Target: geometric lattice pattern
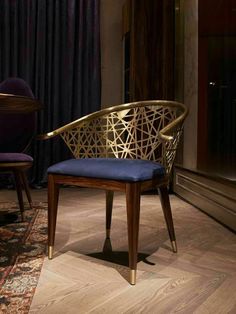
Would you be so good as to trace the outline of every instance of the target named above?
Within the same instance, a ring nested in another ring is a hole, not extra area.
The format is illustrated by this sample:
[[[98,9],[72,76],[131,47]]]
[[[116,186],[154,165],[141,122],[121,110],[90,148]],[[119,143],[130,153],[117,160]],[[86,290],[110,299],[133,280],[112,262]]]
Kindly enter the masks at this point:
[[[65,127],[60,134],[63,139],[73,154],[75,158],[104,157],[139,159],[143,159],[157,161],[165,166],[168,174],[170,172],[176,153],[177,146],[180,138],[184,116],[184,107],[179,106],[177,102],[155,101],[148,101],[128,104],[102,110],[94,114],[89,115],[86,117],[73,122]],[[164,138],[167,134],[169,138]]]

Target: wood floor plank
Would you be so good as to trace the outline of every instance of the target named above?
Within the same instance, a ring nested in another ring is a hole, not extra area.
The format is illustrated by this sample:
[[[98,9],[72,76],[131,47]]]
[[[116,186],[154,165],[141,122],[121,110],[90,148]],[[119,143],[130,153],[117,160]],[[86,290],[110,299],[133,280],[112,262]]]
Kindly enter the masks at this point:
[[[73,188],[66,188],[61,191],[56,232],[55,255],[52,261],[45,259],[39,282],[31,306],[30,313],[65,314],[103,313],[113,314],[128,313],[163,314],[176,313],[217,314],[236,313],[236,235],[197,209],[174,196],[170,196],[177,239],[178,254],[172,252],[161,207],[157,195],[143,195],[141,199],[141,207],[138,266],[138,276],[136,286],[129,286],[128,279],[129,271],[127,267],[128,258],[127,251],[127,220],[125,206],[125,196],[121,193],[115,193],[111,235],[111,241],[105,241],[105,192],[96,190]],[[46,201],[46,190],[32,190],[33,201]],[[0,202],[7,198],[14,201],[15,191],[0,191]],[[106,253],[103,252],[104,242],[106,246]],[[111,244],[114,251],[108,251]]]
[[[204,304],[198,307],[198,309],[193,313],[198,314],[202,314],[203,312],[208,313],[220,314],[223,313],[236,313],[235,308],[236,310],[236,276],[231,276],[225,280],[218,288],[218,289],[211,294],[204,303]],[[229,295],[229,291],[230,293],[230,298]]]

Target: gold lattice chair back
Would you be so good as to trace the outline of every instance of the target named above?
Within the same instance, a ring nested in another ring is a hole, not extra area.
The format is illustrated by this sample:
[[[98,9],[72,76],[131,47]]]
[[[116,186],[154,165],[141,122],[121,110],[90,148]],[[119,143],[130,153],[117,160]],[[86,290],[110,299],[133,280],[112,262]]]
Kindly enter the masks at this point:
[[[182,131],[183,122],[187,114],[187,110],[185,106],[179,103],[171,101],[143,101],[111,107],[94,113],[81,118],[65,126],[47,134],[47,138],[60,134],[63,139],[73,154],[75,158],[93,158],[106,157],[123,158],[151,160],[159,162],[165,166],[167,173],[170,172],[176,153],[176,151]]]

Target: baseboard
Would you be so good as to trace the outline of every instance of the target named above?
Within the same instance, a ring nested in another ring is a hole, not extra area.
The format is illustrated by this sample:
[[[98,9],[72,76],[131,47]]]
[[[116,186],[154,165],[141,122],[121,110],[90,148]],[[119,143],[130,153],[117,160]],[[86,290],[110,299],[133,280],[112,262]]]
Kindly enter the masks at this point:
[[[197,171],[186,169],[180,166],[175,166],[174,171],[174,192],[185,200],[192,204],[223,224],[232,230],[236,232],[236,185],[229,181],[204,174]]]

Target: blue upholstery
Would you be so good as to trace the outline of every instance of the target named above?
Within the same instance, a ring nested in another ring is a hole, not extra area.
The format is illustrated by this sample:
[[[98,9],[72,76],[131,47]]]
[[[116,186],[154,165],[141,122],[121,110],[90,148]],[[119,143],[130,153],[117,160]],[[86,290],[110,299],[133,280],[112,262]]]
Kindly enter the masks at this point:
[[[54,174],[67,175],[79,177],[85,177],[106,179],[122,181],[134,182],[141,181],[150,180],[157,177],[163,177],[165,174],[165,170],[163,166],[157,163],[152,161],[142,160],[124,159],[110,158],[86,158],[84,159],[72,159],[61,162],[54,165],[48,168],[48,173]]]
[[[22,153],[0,153],[0,162],[33,162],[33,158],[30,156],[26,154]]]

